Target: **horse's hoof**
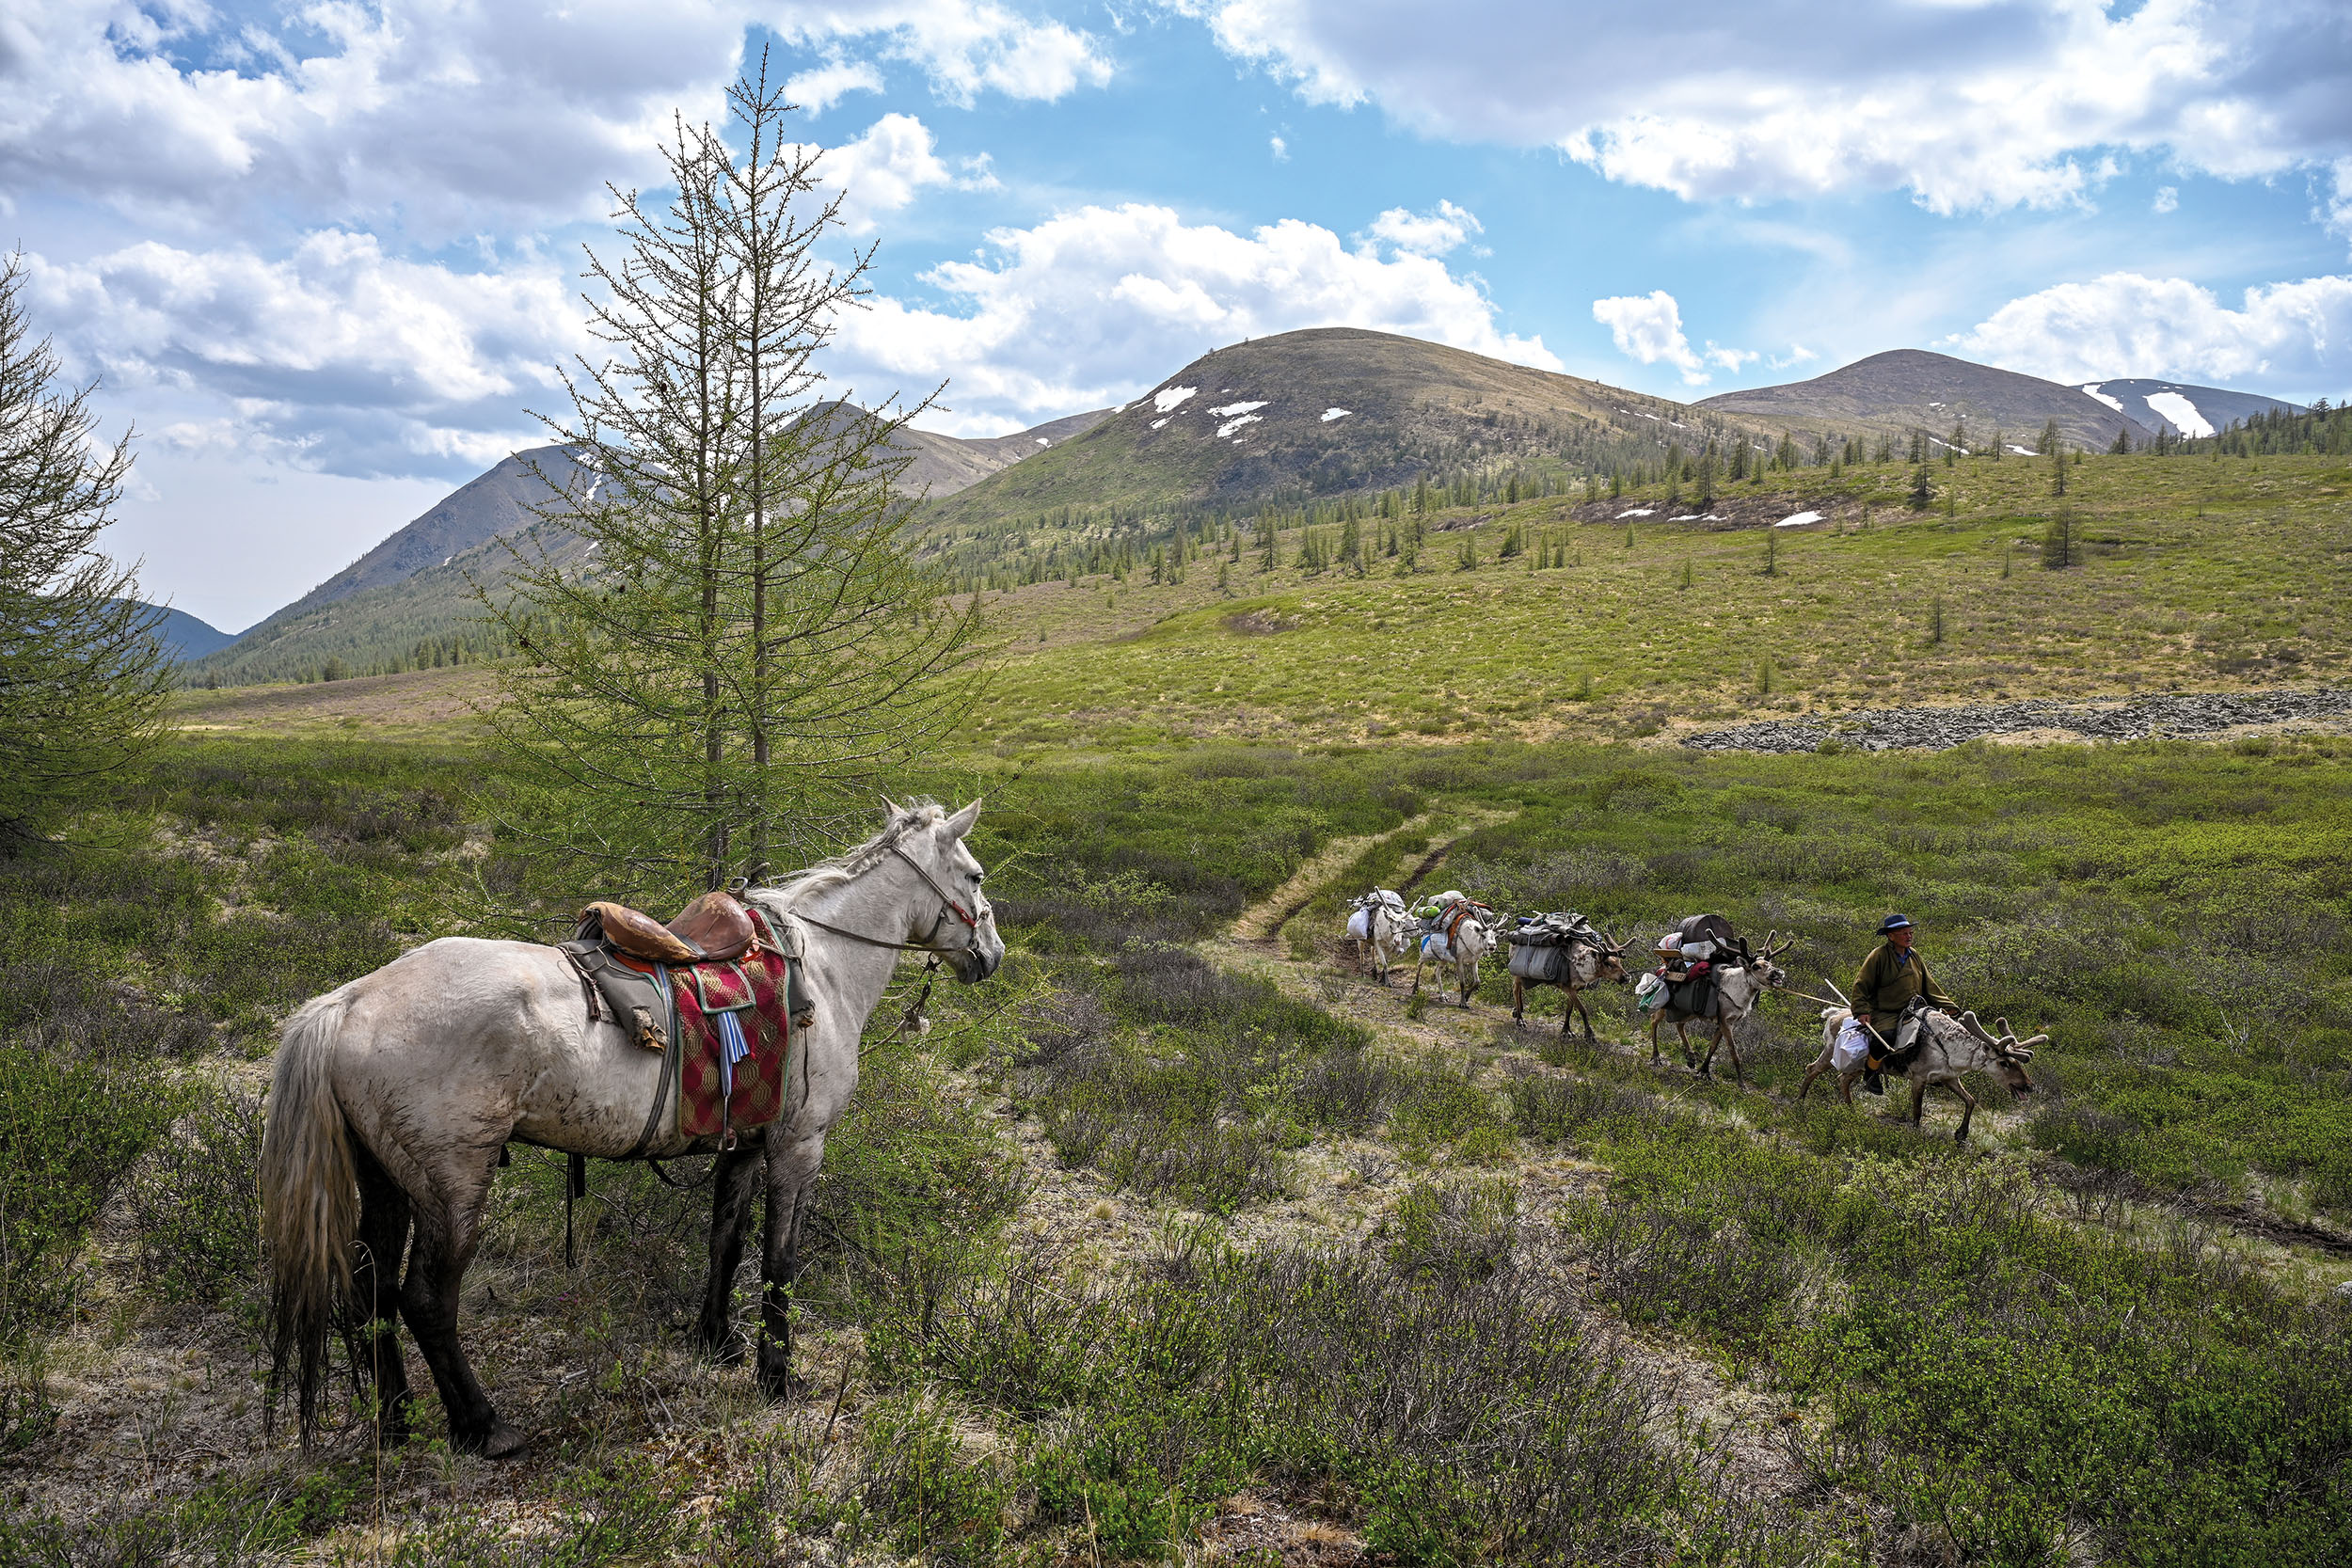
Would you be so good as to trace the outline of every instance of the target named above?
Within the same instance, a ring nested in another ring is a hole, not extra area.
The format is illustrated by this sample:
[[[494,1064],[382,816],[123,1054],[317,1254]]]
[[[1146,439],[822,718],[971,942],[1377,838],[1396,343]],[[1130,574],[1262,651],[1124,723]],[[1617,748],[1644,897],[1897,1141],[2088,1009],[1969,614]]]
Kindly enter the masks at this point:
[[[815,1391],[814,1385],[806,1378],[787,1372],[772,1372],[763,1368],[757,1379],[761,1396],[771,1402],[787,1402],[807,1398]]]
[[[456,1451],[474,1454],[486,1459],[502,1459],[515,1456],[527,1449],[530,1440],[527,1435],[494,1415],[486,1429],[452,1433],[451,1445]]]

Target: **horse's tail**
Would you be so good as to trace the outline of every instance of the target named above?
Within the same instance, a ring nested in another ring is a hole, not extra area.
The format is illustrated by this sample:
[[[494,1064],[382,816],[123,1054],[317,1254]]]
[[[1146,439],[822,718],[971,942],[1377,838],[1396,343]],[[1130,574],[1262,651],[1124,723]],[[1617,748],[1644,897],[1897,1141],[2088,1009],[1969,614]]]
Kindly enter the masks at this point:
[[[261,1168],[263,1239],[269,1261],[271,1341],[270,1408],[293,1368],[301,1435],[309,1445],[326,1377],[329,1330],[348,1321],[358,1203],[351,1136],[329,1078],[331,1050],[349,1004],[341,991],[312,1001],[297,1012],[281,1031],[265,1128]]]

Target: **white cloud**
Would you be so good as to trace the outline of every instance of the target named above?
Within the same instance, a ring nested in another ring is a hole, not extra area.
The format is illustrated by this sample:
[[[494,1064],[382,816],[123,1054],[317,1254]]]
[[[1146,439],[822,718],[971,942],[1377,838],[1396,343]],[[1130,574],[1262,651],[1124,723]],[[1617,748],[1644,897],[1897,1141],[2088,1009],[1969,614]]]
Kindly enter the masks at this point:
[[[2210,291],[2183,278],[2156,278],[2118,271],[2088,282],[2058,285],[2011,301],[1974,328],[1948,341],[1955,353],[2074,385],[2108,378],[2164,378],[2222,384],[2257,379],[2265,388],[2294,388],[2334,396],[2352,374],[2352,277],[2329,276],[2249,288],[2238,309],[2224,307]]]
[[[1617,296],[1594,300],[1592,309],[1595,321],[1610,327],[1616,349],[1644,364],[1667,363],[1677,369],[1686,384],[1701,385],[1709,381],[1708,364],[1734,372],[1759,357],[1756,352],[1721,347],[1709,340],[1702,351],[1693,348],[1683,331],[1677,300],[1661,289],[1642,296]]]
[[[2168,214],[2177,211],[2179,204],[2179,195],[2177,187],[2167,185],[2158,188],[2152,201],[2152,211],[2158,214]]]
[[[1436,211],[1419,215],[1400,207],[1383,212],[1371,224],[1367,232],[1405,252],[1425,256],[1440,256],[1465,244],[1471,235],[1484,232],[1483,225],[1474,214],[1448,200],[1441,199]]]
[[[1273,160],[1277,162],[1288,162],[1290,156],[1285,139],[1278,135],[1269,137],[1269,147]]]
[[[2134,8],[2095,0],[1928,0],[1901,6],[1835,0],[1695,0],[1668,9],[1562,0],[1465,0],[1438,8],[1406,0],[1176,0],[1179,8],[1204,19],[1218,44],[1324,104],[1373,103],[1422,133],[1510,145],[1556,147],[1612,179],[1700,198],[1756,199],[1862,189],[1905,189],[1936,212],[2078,202],[2116,170],[2115,150],[2153,153],[2181,167],[2231,178],[2265,176],[2352,155],[2352,41],[2342,7],[2317,0],[2249,9],[2197,0],[2149,0]]]
[[[2352,236],[2352,155],[2335,160],[2329,172],[2330,190],[2318,215],[2327,228],[2340,235]]]
[[[136,216],[208,230],[226,218],[290,205],[318,222],[397,222],[409,236],[436,244],[478,230],[602,217],[606,179],[626,184],[653,173],[652,149],[675,107],[691,119],[723,118],[722,91],[739,65],[746,26],[759,23],[796,45],[832,50],[834,64],[793,80],[827,103],[879,74],[836,52],[850,45],[917,67],[940,98],[967,104],[985,92],[1047,100],[1107,81],[1111,66],[1090,35],[984,0],[881,0],[850,8],[820,0],[725,0],[684,8],[591,0],[566,7],[558,24],[539,10],[485,0],[326,0],[243,17],[190,1],[138,8],[119,0],[33,0],[0,18],[0,190],[102,200]]]
[[[1387,258],[1346,246],[1331,230],[1293,219],[1263,226],[1244,236],[1212,225],[1189,225],[1163,206],[1078,208],[1030,228],[995,230],[986,260],[944,263],[925,278],[949,301],[946,309],[889,297],[843,322],[837,368],[863,394],[955,378],[947,398],[955,412],[938,426],[978,433],[1039,416],[1115,403],[1212,348],[1248,338],[1312,326],[1347,325],[1400,332],[1553,371],[1561,364],[1537,338],[1519,338],[1498,329],[1494,308],[1471,280],[1454,276],[1438,259],[1408,254]]]
[[[785,89],[788,100],[814,115],[819,115],[852,92],[882,92],[884,84],[879,70],[869,62],[844,60],[837,56],[818,67],[788,78]]]
[[[924,188],[948,184],[954,180],[946,165],[936,155],[932,133],[913,116],[896,113],[883,116],[857,138],[826,150],[817,168],[818,180],[846,193],[841,214],[845,227],[853,234],[868,233],[876,227],[876,215],[898,211],[912,203]],[[982,165],[978,177],[993,181]]]
[[[373,237],[336,230],[309,235],[287,259],[270,261],[245,250],[189,251],[149,241],[72,266],[30,259],[30,291],[40,318],[79,358],[103,372],[111,391],[164,411],[163,440],[186,451],[239,450],[341,475],[462,471],[493,461],[533,432],[521,405],[557,401],[552,366],[569,350],[587,346],[565,270],[531,259],[507,271],[467,274],[388,258]]]

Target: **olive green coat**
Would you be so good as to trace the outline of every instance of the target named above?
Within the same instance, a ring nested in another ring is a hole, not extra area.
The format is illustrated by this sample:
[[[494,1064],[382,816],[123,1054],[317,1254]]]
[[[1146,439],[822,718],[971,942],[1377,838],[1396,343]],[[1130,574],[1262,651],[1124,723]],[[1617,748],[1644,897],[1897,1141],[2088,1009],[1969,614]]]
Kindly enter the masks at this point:
[[[1934,1006],[1957,1006],[1936,981],[1915,950],[1906,953],[1889,942],[1882,942],[1863,962],[1850,994],[1856,1007],[1869,1013],[1872,1026],[1883,1033],[1892,1028],[1903,1009],[1914,997],[1924,993]]]

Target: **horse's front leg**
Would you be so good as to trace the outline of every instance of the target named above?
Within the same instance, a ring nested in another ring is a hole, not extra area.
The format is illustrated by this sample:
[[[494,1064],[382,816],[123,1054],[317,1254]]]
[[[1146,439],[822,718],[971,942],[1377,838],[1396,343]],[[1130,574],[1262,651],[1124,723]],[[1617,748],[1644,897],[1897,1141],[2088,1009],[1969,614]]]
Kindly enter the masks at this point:
[[[709,1269],[704,1307],[698,1323],[697,1339],[703,1348],[723,1361],[739,1361],[747,1347],[734,1327],[732,1307],[734,1280],[740,1263],[747,1224],[765,1143],[746,1138],[734,1149],[719,1154],[713,1168],[713,1210],[709,1243]]]
[[[1911,1120],[1915,1127],[1923,1126],[1924,1108],[1927,1081],[1922,1078],[1914,1081],[1912,1101]]]
[[[1735,1023],[1728,1020],[1719,1020],[1718,1030],[1718,1045],[1728,1045],[1735,1077],[1735,1084],[1744,1089],[1743,1066],[1739,1049]],[[1714,1053],[1710,1049],[1709,1060]]]
[[[802,1389],[792,1375],[792,1291],[798,1270],[798,1235],[814,1193],[825,1142],[822,1132],[794,1137],[779,1133],[772,1135],[768,1165],[768,1203],[763,1252],[761,1322],[757,1356],[757,1381],[763,1395],[772,1400],[789,1399]]]

